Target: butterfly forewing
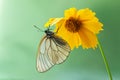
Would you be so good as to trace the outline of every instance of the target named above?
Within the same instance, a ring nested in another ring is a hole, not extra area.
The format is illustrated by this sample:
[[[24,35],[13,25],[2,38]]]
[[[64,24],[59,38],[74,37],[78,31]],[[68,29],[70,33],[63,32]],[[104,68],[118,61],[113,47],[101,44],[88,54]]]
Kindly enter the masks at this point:
[[[64,40],[58,36],[54,34],[54,35],[51,36],[53,37],[47,37],[47,35],[44,37],[43,38],[40,43],[38,50],[37,61],[37,70],[40,72],[44,72],[50,69],[50,68],[56,64],[59,64],[65,61],[70,52],[70,47],[65,40]]]

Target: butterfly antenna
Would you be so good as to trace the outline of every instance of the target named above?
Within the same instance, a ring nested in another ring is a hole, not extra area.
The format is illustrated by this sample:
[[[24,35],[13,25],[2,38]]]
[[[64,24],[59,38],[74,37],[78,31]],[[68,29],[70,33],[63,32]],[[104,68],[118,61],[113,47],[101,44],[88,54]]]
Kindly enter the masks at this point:
[[[35,25],[33,25],[35,28],[43,32],[44,32],[44,31]]]

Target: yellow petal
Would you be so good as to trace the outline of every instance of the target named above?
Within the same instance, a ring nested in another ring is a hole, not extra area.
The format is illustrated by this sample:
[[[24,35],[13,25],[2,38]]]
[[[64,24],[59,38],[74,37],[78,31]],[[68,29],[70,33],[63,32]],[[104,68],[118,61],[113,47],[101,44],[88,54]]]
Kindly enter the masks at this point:
[[[71,48],[71,50],[75,48],[75,47],[78,48],[78,47],[81,43],[80,38],[79,40],[79,35],[76,33],[71,33],[68,35],[66,35],[71,37],[68,37],[63,38],[67,41]],[[68,31],[68,33],[69,33],[69,32]]]
[[[52,26],[60,21],[62,18],[50,18],[47,23],[46,22],[44,26],[47,27]]]
[[[86,29],[83,27],[82,26],[79,32],[78,31],[81,41],[83,49],[84,48],[95,48],[96,47],[98,43],[96,35],[87,29]]]
[[[67,35],[70,36],[68,40],[67,38],[67,41],[71,48],[71,51],[76,45],[76,41],[74,41],[75,38],[71,36],[74,36],[74,33],[72,34]]]
[[[54,32],[58,33],[56,32],[60,31],[58,30],[61,29],[65,22],[65,19],[63,18],[61,18],[59,22],[56,23],[56,28],[55,26]]]
[[[66,9],[64,14],[66,19],[70,18],[71,17],[76,17],[77,11],[77,9],[75,8],[71,8],[67,10]]]
[[[103,25],[104,24],[100,23],[96,18],[88,21],[86,21],[82,22],[82,26],[86,28],[96,34],[98,34],[102,29],[103,31],[102,27]]]
[[[81,41],[78,33],[73,33],[73,36],[72,34],[71,39],[68,39],[72,42],[68,44],[70,44],[74,43],[74,45],[70,47],[73,49],[74,47],[78,48],[81,44]]]
[[[84,9],[82,9],[77,12],[77,15],[78,17],[81,21],[93,19],[95,15],[95,13],[93,12],[88,8]]]
[[[67,33],[66,35],[66,31],[67,31],[64,26],[65,22],[66,21],[62,20],[60,22],[56,24],[56,26],[55,30],[56,34],[62,36],[62,37],[66,37]],[[57,32],[56,33],[56,31],[57,31]]]

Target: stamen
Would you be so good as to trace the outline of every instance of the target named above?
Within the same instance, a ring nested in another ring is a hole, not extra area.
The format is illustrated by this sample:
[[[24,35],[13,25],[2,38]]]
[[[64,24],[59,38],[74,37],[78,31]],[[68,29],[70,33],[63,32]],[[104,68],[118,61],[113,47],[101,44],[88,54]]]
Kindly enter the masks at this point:
[[[76,33],[74,32],[78,32],[82,24],[81,21],[72,17],[71,17],[67,20],[66,21],[65,26],[68,31]]]

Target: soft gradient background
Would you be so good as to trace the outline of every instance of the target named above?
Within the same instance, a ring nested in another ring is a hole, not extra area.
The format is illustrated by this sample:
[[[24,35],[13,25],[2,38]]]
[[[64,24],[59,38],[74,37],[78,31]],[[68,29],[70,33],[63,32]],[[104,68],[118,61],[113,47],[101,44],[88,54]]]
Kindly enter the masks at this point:
[[[57,65],[52,68],[48,72],[42,73],[37,72],[36,67],[36,54],[38,45],[43,35],[45,35],[44,33],[39,31],[35,28],[34,29],[33,25],[38,25],[41,29],[46,30],[43,26],[46,21],[51,17],[62,17],[63,15],[64,10],[69,8],[71,7],[75,7],[78,9],[85,8],[89,8],[96,12],[96,15],[104,25],[104,31],[101,32],[98,36],[101,42],[111,70],[113,76],[113,80],[120,80],[120,42],[119,44],[120,38],[120,6],[120,1],[118,0],[0,0],[0,80],[108,80],[108,76],[99,49],[93,50],[94,49],[83,50],[82,47],[75,49],[71,52],[69,58],[63,64]]]

